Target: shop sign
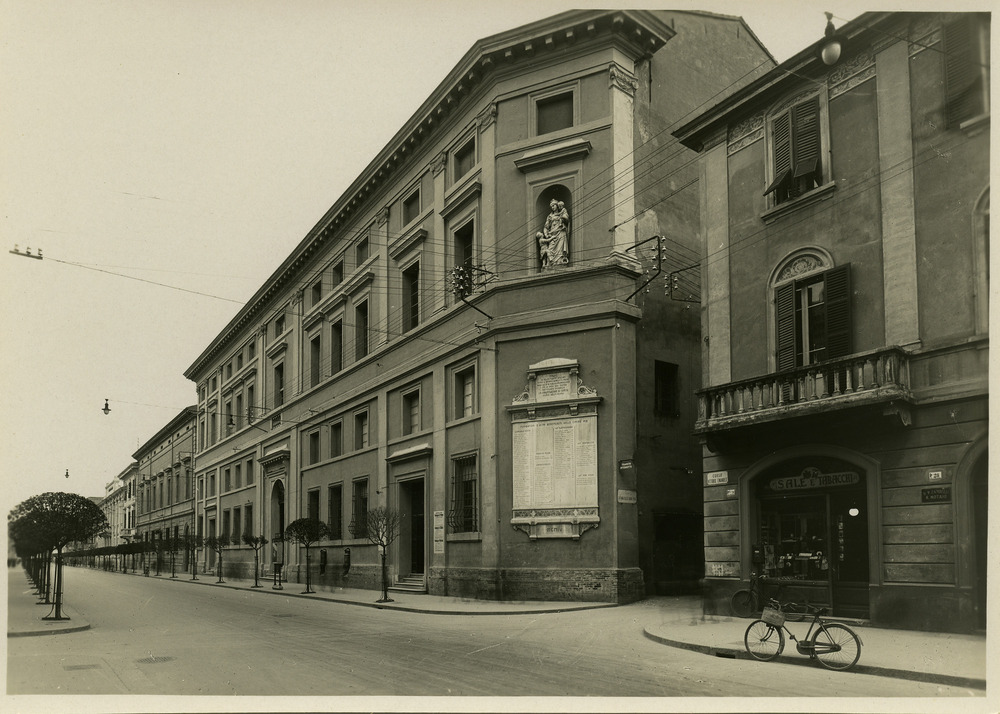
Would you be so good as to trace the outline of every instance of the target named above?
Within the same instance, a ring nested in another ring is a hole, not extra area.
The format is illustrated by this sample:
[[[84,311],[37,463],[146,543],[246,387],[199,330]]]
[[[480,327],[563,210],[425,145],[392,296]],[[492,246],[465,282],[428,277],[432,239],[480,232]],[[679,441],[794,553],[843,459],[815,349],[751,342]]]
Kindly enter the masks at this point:
[[[921,489],[921,503],[936,503],[951,502],[951,486],[944,486],[942,487],[930,487]]]
[[[770,489],[776,491],[788,491],[855,485],[861,480],[857,472],[845,472],[823,473],[818,468],[810,467],[803,470],[798,476],[773,478],[769,484]]]

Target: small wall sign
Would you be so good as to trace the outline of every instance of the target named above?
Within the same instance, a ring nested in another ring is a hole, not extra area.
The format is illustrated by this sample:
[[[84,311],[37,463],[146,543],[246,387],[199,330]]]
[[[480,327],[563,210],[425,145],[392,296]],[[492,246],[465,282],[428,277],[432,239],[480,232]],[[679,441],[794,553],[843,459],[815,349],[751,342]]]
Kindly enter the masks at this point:
[[[726,491],[726,497],[729,498],[735,498],[736,496],[736,489],[734,488],[728,488]]]
[[[617,501],[621,504],[633,504],[637,503],[637,492],[632,490],[626,490],[620,489],[617,493]]]
[[[728,471],[707,472],[706,479],[707,485],[711,486],[714,485],[722,485],[728,483]]]
[[[934,471],[929,471],[927,475],[929,481],[939,481],[943,479],[943,471],[936,470]]]
[[[921,488],[921,503],[944,503],[951,502],[952,498],[950,485],[949,486]]]

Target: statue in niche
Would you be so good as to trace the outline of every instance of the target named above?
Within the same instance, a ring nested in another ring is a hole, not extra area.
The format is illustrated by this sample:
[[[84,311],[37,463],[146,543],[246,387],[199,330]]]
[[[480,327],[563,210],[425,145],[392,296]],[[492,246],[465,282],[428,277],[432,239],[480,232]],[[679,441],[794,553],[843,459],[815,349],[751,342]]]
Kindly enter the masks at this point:
[[[542,231],[536,233],[541,260],[541,265],[543,270],[562,265],[568,265],[568,235],[570,223],[570,218],[564,203],[553,198],[550,202],[550,213],[547,217]]]

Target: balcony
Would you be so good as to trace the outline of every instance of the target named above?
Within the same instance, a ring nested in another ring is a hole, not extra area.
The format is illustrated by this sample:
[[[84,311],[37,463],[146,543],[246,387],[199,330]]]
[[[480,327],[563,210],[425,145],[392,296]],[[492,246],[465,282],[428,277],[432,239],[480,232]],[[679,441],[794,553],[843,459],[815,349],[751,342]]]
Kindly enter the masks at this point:
[[[698,392],[699,413],[694,430],[696,434],[706,434],[739,427],[860,406],[880,404],[893,407],[889,410],[899,415],[904,424],[910,423],[906,403],[911,401],[909,382],[909,363],[907,353],[898,347],[889,347],[754,378],[703,389]]]

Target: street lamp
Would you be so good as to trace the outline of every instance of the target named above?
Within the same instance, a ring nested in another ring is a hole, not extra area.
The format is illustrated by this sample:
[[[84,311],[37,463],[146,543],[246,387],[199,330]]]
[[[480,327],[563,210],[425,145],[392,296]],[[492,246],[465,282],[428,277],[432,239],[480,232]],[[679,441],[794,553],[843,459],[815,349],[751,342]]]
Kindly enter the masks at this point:
[[[827,19],[827,23],[824,34],[824,39],[818,50],[819,56],[823,63],[828,66],[832,66],[838,62],[846,45],[846,36],[837,33],[833,25],[832,20],[833,15],[829,12],[825,12]]]
[[[106,415],[108,415],[111,410],[109,406],[108,399],[105,399],[105,404],[101,411]]]

